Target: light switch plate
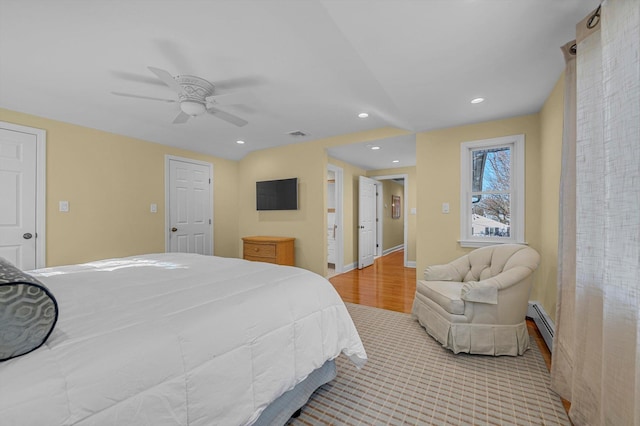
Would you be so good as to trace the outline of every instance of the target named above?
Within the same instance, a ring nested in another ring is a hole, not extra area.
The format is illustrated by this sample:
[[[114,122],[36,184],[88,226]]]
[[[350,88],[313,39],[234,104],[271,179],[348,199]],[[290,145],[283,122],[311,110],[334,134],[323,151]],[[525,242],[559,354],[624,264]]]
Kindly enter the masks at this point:
[[[447,214],[448,214],[450,210],[449,203],[443,203],[442,206],[442,213]]]
[[[62,212],[69,212],[69,202],[67,201],[60,201],[59,204],[59,211]]]
[[[150,212],[153,213],[157,213],[157,205],[156,203],[152,203],[150,206]]]

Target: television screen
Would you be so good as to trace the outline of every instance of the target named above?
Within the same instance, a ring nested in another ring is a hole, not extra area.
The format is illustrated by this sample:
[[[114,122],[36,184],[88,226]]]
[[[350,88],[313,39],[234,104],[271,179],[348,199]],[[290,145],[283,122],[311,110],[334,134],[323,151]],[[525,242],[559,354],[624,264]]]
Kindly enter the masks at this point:
[[[257,210],[298,210],[298,185],[297,178],[286,179],[265,181],[256,182],[256,188]]]

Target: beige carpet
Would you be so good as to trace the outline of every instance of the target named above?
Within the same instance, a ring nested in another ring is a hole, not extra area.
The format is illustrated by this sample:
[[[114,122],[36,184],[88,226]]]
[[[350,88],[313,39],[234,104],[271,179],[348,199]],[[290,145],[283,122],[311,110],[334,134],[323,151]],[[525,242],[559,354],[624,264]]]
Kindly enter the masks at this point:
[[[533,340],[530,349],[521,357],[494,357],[460,354],[456,355],[440,346],[410,315],[352,304],[347,305],[369,356],[368,364],[359,372],[343,355],[337,358],[338,374],[336,379],[317,390],[303,409],[300,417],[291,421],[290,425],[565,425],[571,425],[559,398],[549,389],[550,377],[543,358]]]

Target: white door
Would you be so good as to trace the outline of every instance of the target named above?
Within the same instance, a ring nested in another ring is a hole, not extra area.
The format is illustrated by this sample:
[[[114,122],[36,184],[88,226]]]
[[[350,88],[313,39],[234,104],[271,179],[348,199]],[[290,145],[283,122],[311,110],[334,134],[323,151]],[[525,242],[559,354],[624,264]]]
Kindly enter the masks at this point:
[[[168,196],[169,228],[169,252],[194,253],[212,255],[213,251],[212,243],[213,239],[212,231],[213,227],[212,201],[212,171],[211,166],[204,163],[186,161],[173,158],[169,158],[169,192]]]
[[[37,245],[36,241],[37,229],[37,140],[36,134],[4,128],[6,126],[0,126],[0,206],[0,255],[19,268],[25,270],[34,269],[44,264],[44,259],[37,259]]]
[[[358,269],[361,269],[374,263],[376,239],[376,185],[377,181],[360,175],[359,180],[359,205],[358,254]]]

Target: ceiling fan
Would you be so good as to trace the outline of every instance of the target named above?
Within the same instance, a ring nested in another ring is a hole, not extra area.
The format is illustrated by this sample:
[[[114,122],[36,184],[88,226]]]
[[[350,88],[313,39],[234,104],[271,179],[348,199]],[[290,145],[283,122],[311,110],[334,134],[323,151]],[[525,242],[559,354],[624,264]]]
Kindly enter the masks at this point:
[[[174,103],[179,102],[180,112],[173,121],[174,124],[179,124],[187,122],[190,117],[195,117],[203,114],[208,113],[220,119],[240,127],[249,123],[246,120],[218,108],[217,105],[229,105],[238,104],[242,95],[238,93],[220,94],[215,94],[215,86],[208,81],[197,76],[185,75],[172,76],[168,71],[153,67],[148,67],[162,82],[177,93],[178,99],[166,99],[136,95],[119,92],[111,92],[115,95]]]

